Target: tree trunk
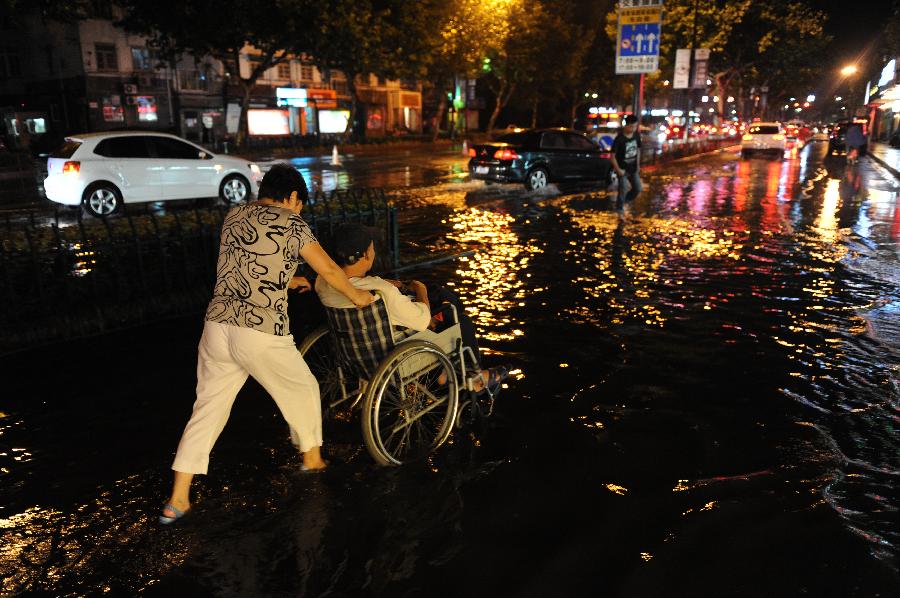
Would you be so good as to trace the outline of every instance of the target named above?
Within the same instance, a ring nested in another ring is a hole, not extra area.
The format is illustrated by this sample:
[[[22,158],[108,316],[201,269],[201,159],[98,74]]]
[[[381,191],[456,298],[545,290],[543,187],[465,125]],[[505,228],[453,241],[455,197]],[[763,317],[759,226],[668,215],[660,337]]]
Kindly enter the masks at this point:
[[[359,98],[358,97],[358,89],[356,83],[356,73],[347,72],[346,74],[351,98],[351,108],[350,113],[345,130],[342,135],[341,142],[343,144],[349,140],[358,111]]]
[[[577,110],[581,103],[581,101],[578,96],[577,92],[573,95],[573,99],[570,108],[570,128],[574,129],[576,124],[577,114]]]
[[[442,120],[446,111],[447,105],[446,90],[442,88],[440,91],[440,98],[434,124],[432,138],[432,142],[437,141],[440,133]]]
[[[531,128],[533,129],[537,128],[537,120],[539,103],[539,99],[535,98],[532,102]]]
[[[244,147],[249,134],[248,127],[248,112],[253,84],[245,80],[241,79],[241,86],[243,91],[243,95],[241,101],[241,109],[238,128],[235,143],[237,147]]]
[[[714,75],[716,84],[716,92],[718,99],[716,103],[717,119],[718,120],[717,125],[721,125],[726,120],[725,109],[728,90],[728,85],[729,81],[726,80],[725,73],[717,73]]]
[[[490,137],[493,131],[496,121],[503,106],[503,100],[507,87],[507,82],[505,78],[500,80],[499,85],[496,91],[495,100],[495,105],[488,123],[486,134]]]

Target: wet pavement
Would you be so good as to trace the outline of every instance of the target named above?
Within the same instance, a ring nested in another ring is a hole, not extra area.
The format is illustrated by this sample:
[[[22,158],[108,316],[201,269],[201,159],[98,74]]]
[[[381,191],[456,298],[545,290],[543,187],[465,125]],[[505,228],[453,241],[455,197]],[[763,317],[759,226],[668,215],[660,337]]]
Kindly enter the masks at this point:
[[[503,393],[487,429],[458,434],[427,463],[395,469],[376,468],[363,447],[357,422],[329,424],[325,433],[331,469],[318,477],[299,474],[283,423],[272,402],[252,381],[244,388],[213,454],[211,473],[196,485],[195,511],[174,529],[159,529],[154,520],[169,481],[168,465],[191,406],[200,320],[191,318],[29,352],[1,363],[7,382],[0,404],[0,574],[4,592],[47,595],[338,596],[895,596],[898,592],[900,428],[900,183],[868,159],[855,172],[814,144],[789,160],[739,160],[734,151],[695,157],[648,171],[630,222],[621,225],[602,189],[554,189],[538,194],[466,181],[463,158],[451,154],[392,162],[389,168],[345,170],[346,183],[398,188],[407,259],[438,251],[476,249],[476,254],[408,275],[447,282],[469,305],[489,357],[522,370]]]

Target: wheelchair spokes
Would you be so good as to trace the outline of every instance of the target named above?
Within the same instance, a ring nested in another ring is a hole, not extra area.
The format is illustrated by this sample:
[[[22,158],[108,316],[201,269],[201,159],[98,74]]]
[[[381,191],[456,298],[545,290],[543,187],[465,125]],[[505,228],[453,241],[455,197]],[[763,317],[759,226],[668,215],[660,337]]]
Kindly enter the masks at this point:
[[[421,341],[405,342],[391,353],[373,377],[363,414],[363,431],[366,442],[374,456],[377,452],[383,464],[397,464],[425,457],[443,443],[451,432],[456,413],[458,389],[456,375],[452,363],[444,353],[429,343]]]

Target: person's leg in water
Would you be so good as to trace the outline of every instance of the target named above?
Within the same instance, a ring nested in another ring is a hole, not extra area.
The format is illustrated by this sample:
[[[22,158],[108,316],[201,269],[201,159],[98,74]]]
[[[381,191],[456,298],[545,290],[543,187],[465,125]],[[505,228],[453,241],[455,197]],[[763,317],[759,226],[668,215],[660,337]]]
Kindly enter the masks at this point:
[[[618,177],[617,184],[617,191],[615,207],[620,217],[624,217],[624,203],[628,187],[628,173],[626,173]]]
[[[474,324],[468,315],[459,297],[447,288],[436,285],[427,285],[429,301],[433,315],[438,313],[443,305],[449,303],[455,306],[463,344],[471,349],[479,366],[482,367],[482,384],[498,384],[508,375],[508,368],[502,366],[488,369],[483,369],[482,356],[479,348]]]
[[[640,179],[639,172],[635,171],[636,172],[626,174],[631,188],[626,196],[625,201],[630,203],[633,202],[642,191],[642,183]]]

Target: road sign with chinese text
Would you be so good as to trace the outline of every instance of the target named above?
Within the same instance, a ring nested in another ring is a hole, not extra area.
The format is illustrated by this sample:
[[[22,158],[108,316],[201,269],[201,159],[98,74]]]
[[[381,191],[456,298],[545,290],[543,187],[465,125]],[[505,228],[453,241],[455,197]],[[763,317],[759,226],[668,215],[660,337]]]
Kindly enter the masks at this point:
[[[621,2],[618,14],[618,32],[616,62],[616,74],[637,74],[658,71],[660,38],[661,32],[662,2],[633,1]]]

